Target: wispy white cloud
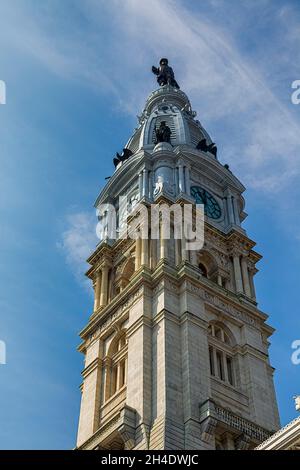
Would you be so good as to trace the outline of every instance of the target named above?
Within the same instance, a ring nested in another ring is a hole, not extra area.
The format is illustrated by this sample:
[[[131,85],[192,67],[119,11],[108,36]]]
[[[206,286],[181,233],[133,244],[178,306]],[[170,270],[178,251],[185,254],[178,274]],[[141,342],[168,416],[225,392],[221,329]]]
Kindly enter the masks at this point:
[[[175,68],[181,86],[191,97],[194,108],[198,110],[200,119],[214,129],[215,120],[226,122],[226,136],[220,125],[219,135],[213,137],[222,141],[221,156],[234,166],[238,163],[240,174],[246,174],[245,183],[262,191],[273,192],[280,186],[288,185],[292,178],[299,177],[300,128],[289,98],[285,102],[272,91],[270,69],[266,70],[261,52],[257,63],[242,52],[236,32],[215,20],[202,9],[202,14],[189,10],[185,2],[172,0],[144,2],[133,0],[103,2],[94,0],[84,0],[76,5],[75,14],[68,19],[61,19],[62,9],[56,1],[47,4],[34,15],[30,15],[29,7],[18,13],[17,22],[22,24],[18,33],[10,39],[53,71],[65,78],[81,81],[101,93],[112,95],[113,106],[132,115],[139,113],[147,95],[155,84],[150,72],[151,63],[164,55],[168,56]],[[294,9],[267,10],[282,29],[278,34],[285,31]],[[273,59],[275,72],[280,68],[280,59],[274,49],[271,59],[269,50],[265,60],[269,67]],[[294,22],[286,41],[300,33]],[[215,8],[225,8],[223,2],[214,3]],[[250,2],[247,6],[247,14],[251,14]],[[266,176],[273,184],[266,185]],[[261,5],[271,5],[266,1]]]
[[[67,262],[79,283],[84,285],[84,287],[90,290],[90,282],[83,276],[89,265],[85,262],[94,249],[98,241],[99,241],[96,236],[96,225],[97,221],[95,213],[93,214],[86,212],[77,212],[67,215],[65,223],[66,227],[62,235],[61,240],[57,243],[57,247],[63,252]]]
[[[142,2],[138,0],[113,0],[109,2],[94,0],[75,1],[73,10],[58,0],[52,0],[36,8],[36,2],[21,2],[18,10],[12,7],[10,2],[3,2],[4,17],[8,18],[0,32],[1,39],[39,62],[53,73],[67,80],[76,80],[100,93],[111,97],[112,108],[132,116],[139,113],[149,92],[156,86],[149,68],[162,56],[167,56],[174,67],[181,88],[189,95],[203,125],[214,130],[213,140],[220,141],[219,151],[221,160],[227,161],[249,187],[273,196],[280,191],[290,191],[300,178],[300,136],[299,119],[290,99],[291,90],[289,82],[284,90],[285,96],[277,92],[278,81],[286,79],[285,70],[291,70],[292,79],[296,79],[297,53],[295,39],[300,36],[298,16],[292,4],[278,10],[271,1],[244,2],[244,7],[234,9],[234,17],[222,22],[222,13],[228,10],[228,2],[213,0],[206,3],[213,9],[205,9],[204,2],[192,11],[187,3],[177,0]],[[89,225],[87,215],[78,214],[64,235],[62,244],[70,264],[84,266],[84,259],[89,253],[90,243],[94,233],[94,225]],[[276,26],[276,34],[268,43],[262,34],[260,46],[249,53],[242,42],[244,18],[260,21]]]

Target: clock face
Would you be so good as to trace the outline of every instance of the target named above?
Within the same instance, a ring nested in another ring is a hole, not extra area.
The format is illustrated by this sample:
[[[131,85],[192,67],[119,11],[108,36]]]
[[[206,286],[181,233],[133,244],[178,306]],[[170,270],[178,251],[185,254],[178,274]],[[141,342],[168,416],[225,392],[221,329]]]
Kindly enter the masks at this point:
[[[204,206],[204,211],[207,216],[213,219],[218,219],[220,218],[222,213],[220,207],[218,203],[215,199],[209,192],[202,188],[197,186],[192,186],[191,189],[191,195],[195,198],[196,202],[196,204],[203,204]]]

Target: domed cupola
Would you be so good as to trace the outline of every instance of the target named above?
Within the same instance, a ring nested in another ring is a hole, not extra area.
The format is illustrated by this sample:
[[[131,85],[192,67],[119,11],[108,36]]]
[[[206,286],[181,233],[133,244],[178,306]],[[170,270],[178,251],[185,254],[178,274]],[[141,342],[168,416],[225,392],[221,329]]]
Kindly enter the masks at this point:
[[[188,145],[195,149],[200,142],[205,140],[208,146],[213,143],[211,138],[196,118],[196,112],[192,110],[190,102],[186,94],[177,88],[167,84],[152,92],[148,98],[144,110],[139,118],[139,126],[135,133],[125,146],[134,153],[141,149],[147,150],[149,152],[153,151],[157,142],[156,139],[156,131],[160,126],[163,121],[170,130],[170,143],[173,148],[183,145]]]
[[[244,218],[242,193],[244,188],[227,167],[222,165],[216,158],[217,149],[210,137],[197,119],[187,95],[180,90],[172,69],[168,66],[167,71],[155,69],[160,74],[158,79],[160,87],[149,95],[142,113],[139,119],[139,126],[120,154],[118,152],[113,160],[115,168],[114,172],[96,201],[96,207],[104,202],[115,204],[118,209],[119,224],[122,219],[123,210],[118,199],[122,197],[129,201],[128,208],[139,201],[154,202],[162,196],[174,202],[182,198],[186,200],[206,205],[206,214],[212,224],[219,229],[225,230],[233,225],[240,227],[240,222]]]

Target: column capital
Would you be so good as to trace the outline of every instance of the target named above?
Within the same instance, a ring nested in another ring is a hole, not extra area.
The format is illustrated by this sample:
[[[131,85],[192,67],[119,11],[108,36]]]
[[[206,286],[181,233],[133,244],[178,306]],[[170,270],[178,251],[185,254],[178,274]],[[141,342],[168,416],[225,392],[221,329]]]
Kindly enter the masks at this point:
[[[258,271],[258,270],[253,263],[248,260],[247,259],[247,264],[249,272],[251,275],[255,275]]]
[[[107,270],[111,268],[112,266],[112,264],[110,260],[106,259],[104,259],[100,265],[99,268],[100,271],[103,271],[107,269]]]
[[[238,246],[233,246],[232,248],[231,246],[230,255],[233,257],[240,257],[242,256],[242,252],[240,247]]]
[[[112,363],[112,361],[111,357],[105,356],[102,360],[102,364],[104,368],[106,368],[111,367]]]
[[[98,277],[101,276],[101,266],[98,266],[95,270],[94,273],[96,279]]]

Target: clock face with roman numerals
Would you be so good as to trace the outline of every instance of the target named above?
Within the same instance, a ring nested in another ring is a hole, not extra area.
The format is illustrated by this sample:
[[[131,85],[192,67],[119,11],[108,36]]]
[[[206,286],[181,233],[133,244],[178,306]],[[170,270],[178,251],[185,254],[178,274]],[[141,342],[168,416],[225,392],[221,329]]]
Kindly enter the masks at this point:
[[[203,204],[204,206],[204,211],[207,216],[213,219],[218,219],[220,218],[222,213],[219,205],[215,198],[207,191],[204,189],[200,187],[196,186],[192,186],[191,189],[191,195],[195,198],[196,204]]]

